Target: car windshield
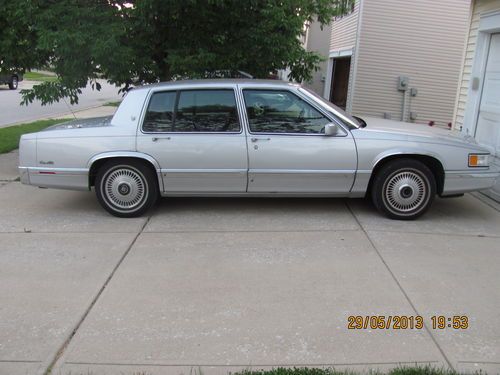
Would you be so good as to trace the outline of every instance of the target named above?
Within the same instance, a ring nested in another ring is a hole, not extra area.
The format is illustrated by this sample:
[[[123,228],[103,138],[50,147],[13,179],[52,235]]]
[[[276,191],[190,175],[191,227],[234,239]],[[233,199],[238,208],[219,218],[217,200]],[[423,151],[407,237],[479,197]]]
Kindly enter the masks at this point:
[[[347,114],[344,110],[330,102],[325,99],[313,91],[309,89],[305,88],[300,88],[300,90],[305,92],[309,95],[313,97],[315,100],[320,102],[326,106],[334,116],[338,117],[349,125],[351,125],[357,128],[361,127],[362,125],[357,119]]]

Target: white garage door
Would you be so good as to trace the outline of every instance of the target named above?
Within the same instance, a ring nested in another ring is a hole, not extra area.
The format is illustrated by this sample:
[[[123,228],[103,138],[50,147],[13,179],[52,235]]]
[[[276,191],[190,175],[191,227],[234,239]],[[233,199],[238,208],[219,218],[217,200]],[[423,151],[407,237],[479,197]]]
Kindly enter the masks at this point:
[[[492,34],[491,39],[485,75],[477,126],[476,131],[476,138],[479,143],[488,147],[493,154],[500,157],[500,34]]]

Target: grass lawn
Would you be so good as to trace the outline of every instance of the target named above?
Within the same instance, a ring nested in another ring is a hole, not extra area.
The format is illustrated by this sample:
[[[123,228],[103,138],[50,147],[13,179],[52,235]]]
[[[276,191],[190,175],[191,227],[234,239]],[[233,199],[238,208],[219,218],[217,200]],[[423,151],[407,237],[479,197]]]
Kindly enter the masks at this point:
[[[49,126],[67,121],[70,119],[49,119],[47,120],[41,120],[29,123],[26,123],[8,127],[0,128],[0,154],[4,153],[9,152],[17,148],[19,144],[19,140],[22,134],[40,131],[41,130]]]
[[[110,101],[112,102],[108,102],[103,105],[105,106],[118,107],[121,103],[121,101]]]
[[[57,76],[53,75],[48,75],[43,73],[35,72],[26,72],[24,75],[24,79],[28,81],[55,81],[58,79]]]

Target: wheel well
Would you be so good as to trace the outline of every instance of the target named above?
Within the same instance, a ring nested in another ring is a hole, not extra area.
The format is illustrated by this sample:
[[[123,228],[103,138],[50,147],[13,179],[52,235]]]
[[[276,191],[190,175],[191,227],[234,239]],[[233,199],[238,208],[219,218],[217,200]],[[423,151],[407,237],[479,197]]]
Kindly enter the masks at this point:
[[[388,163],[394,160],[401,159],[410,159],[417,160],[421,162],[427,166],[431,171],[436,179],[436,183],[437,193],[440,194],[442,193],[444,184],[444,169],[440,161],[435,158],[431,156],[415,154],[399,154],[397,155],[393,155],[386,157],[377,163],[372,172],[368,186],[367,191],[367,195],[371,191],[373,180],[375,176],[382,167]]]
[[[96,160],[91,166],[89,172],[89,191],[92,186],[95,186],[95,181],[98,170],[108,161],[121,161],[125,162],[129,160],[139,161],[149,168],[150,168],[154,175],[158,175],[155,166],[149,161],[139,157],[106,157],[101,159]],[[161,192],[161,186],[159,186],[160,190]],[[157,181],[159,183],[158,178]]]

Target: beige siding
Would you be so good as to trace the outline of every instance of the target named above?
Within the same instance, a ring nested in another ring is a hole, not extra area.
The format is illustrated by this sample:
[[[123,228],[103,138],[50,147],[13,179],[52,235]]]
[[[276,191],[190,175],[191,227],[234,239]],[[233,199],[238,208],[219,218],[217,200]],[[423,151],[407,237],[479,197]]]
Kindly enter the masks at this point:
[[[424,0],[412,1],[390,0],[363,0],[363,5],[357,54],[358,62],[354,86],[352,112],[356,114],[382,117],[385,112],[389,113],[393,119],[400,120],[402,115],[403,93],[397,90],[398,76],[403,75],[410,77],[410,86],[419,90],[416,97],[407,99],[407,112],[409,116],[409,107],[418,114],[416,122],[426,123],[431,120],[443,126],[452,121],[465,39],[469,17],[470,0]]]
[[[307,51],[315,52],[321,55],[325,59],[319,65],[317,71],[313,72],[312,81],[303,83],[305,86],[311,89],[320,95],[322,95],[324,90],[324,80],[326,76],[326,72],[328,63],[329,43],[331,31],[331,25],[322,25],[316,21],[309,25],[307,33],[307,42],[304,46]]]
[[[454,123],[456,128],[459,129],[463,124],[465,110],[467,99],[467,94],[471,77],[471,73],[477,38],[478,34],[478,30],[481,14],[491,11],[500,10],[500,0],[476,0],[473,7],[470,27],[467,40],[466,47],[465,57],[463,61],[463,70],[459,81],[457,102],[456,107],[455,119]]]
[[[331,51],[343,50],[355,47],[356,42],[357,30],[357,26],[359,10],[359,0],[356,0],[354,11],[352,13],[337,20],[334,20],[331,27],[330,50]]]

